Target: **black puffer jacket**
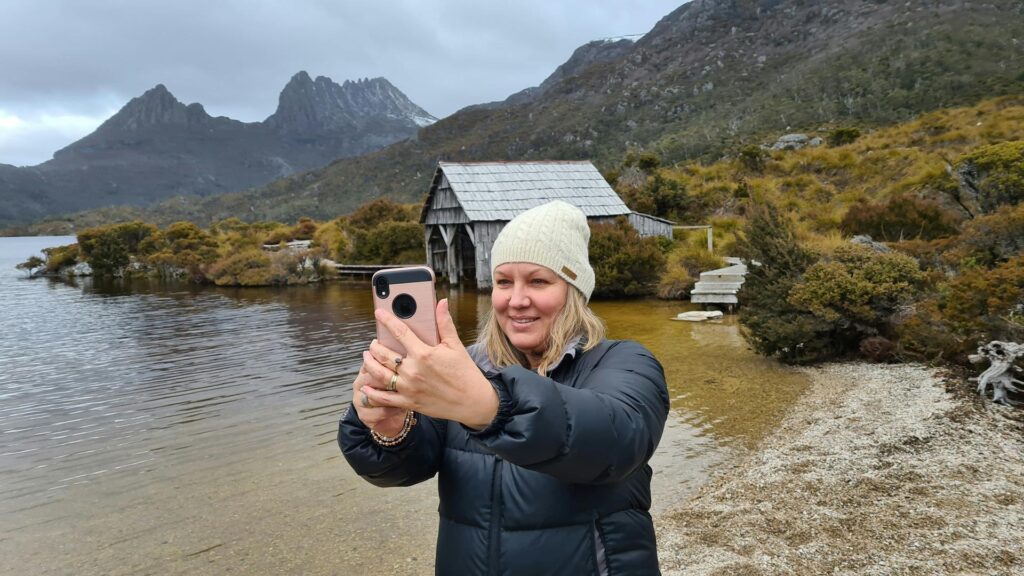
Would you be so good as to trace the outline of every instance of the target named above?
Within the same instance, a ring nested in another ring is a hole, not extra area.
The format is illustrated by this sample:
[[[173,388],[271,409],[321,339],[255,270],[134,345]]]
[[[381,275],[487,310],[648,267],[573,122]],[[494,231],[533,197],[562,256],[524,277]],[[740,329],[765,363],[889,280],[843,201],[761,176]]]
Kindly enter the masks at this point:
[[[356,472],[377,486],[409,486],[439,474],[440,525],[436,555],[436,573],[448,575],[635,575],[659,574],[654,528],[650,515],[652,470],[647,464],[661,438],[670,402],[661,365],[644,347],[631,341],[605,341],[586,353],[567,354],[548,379],[519,366],[486,373],[501,397],[498,415],[490,427],[478,433],[454,422],[422,417],[403,444],[389,449],[375,444],[353,409],[341,421],[338,438],[344,455]]]

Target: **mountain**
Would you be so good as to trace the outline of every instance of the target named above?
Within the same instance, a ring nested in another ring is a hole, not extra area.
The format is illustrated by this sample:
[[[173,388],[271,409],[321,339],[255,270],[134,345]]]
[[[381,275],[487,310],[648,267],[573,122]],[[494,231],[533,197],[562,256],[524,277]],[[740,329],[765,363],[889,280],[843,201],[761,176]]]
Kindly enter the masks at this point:
[[[386,196],[401,201],[418,201],[426,192],[437,161],[591,159],[604,169],[616,167],[627,150],[652,150],[666,163],[720,158],[746,144],[772,142],[783,132],[847,126],[866,128],[905,121],[929,110],[974,103],[1001,94],[1024,94],[1024,4],[1017,0],[904,0],[897,2],[874,0],[693,0],[664,17],[651,31],[634,43],[591,43],[582,48],[541,86],[515,94],[503,102],[472,106],[422,129],[417,138],[276,181],[244,193],[223,195],[196,202],[167,202],[150,214],[160,221],[187,218],[202,222],[230,216],[293,221],[302,216],[328,218],[349,212],[371,198]]]
[[[295,74],[281,92],[277,110],[263,122],[246,123],[223,117],[211,117],[199,103],[184,105],[161,84],[136,97],[92,133],[55,153],[53,159],[36,166],[20,168],[0,164],[0,225],[27,221],[54,214],[112,205],[146,206],[170,197],[184,195],[205,197],[251,188],[285,176],[320,167],[336,159],[363,154],[416,135],[419,129],[437,121],[384,78],[348,81],[340,85],[323,76],[312,79],[305,71]]]
[[[872,0],[693,0],[664,17],[650,32],[636,42],[615,45],[613,54],[602,54],[603,44],[586,45],[541,87],[521,92],[502,102],[466,108],[422,130],[418,137],[363,156],[339,160],[324,168],[276,181],[251,192],[212,199],[192,208],[191,217],[215,218],[235,215],[284,220],[307,216],[326,218],[348,212],[369,199],[384,195],[405,202],[422,198],[438,160],[593,159],[604,169],[613,168],[629,149],[653,150],[666,162],[722,157],[744,144],[770,141],[788,131],[854,125],[866,128],[903,121],[929,110],[970,103],[1002,94],[1024,93],[1024,4],[1016,0],[914,0],[895,2]]]

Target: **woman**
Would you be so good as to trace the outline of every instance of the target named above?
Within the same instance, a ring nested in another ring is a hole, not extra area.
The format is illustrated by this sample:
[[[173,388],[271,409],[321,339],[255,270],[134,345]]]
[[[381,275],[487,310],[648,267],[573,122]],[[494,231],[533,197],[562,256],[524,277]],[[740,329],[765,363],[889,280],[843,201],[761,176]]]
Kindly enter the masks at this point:
[[[428,347],[391,314],[379,310],[376,317],[408,350],[404,358],[373,340],[353,386],[353,407],[340,423],[339,442],[346,459],[359,474],[378,487],[408,486],[439,475],[440,521],[435,567],[438,574],[468,575],[485,574],[659,574],[655,535],[649,512],[651,469],[647,464],[662,435],[669,404],[663,370],[651,353],[635,342],[605,340],[603,323],[586,307],[594,286],[594,273],[588,261],[589,227],[581,210],[558,200],[521,213],[502,230],[492,249],[492,307],[477,344],[464,348],[443,299],[436,310],[441,344]]]

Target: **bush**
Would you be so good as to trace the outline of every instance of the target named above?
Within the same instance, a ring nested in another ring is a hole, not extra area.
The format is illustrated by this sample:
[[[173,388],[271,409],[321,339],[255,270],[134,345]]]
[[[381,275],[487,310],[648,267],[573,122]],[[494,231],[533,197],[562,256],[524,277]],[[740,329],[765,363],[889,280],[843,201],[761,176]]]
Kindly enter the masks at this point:
[[[739,150],[737,158],[741,166],[746,170],[753,172],[759,173],[763,172],[766,166],[766,160],[769,154],[758,145],[746,145]]]
[[[103,250],[109,250],[112,243],[119,243],[128,254],[136,254],[139,250],[139,246],[149,237],[157,233],[158,229],[156,226],[139,221],[91,228],[84,230],[78,234],[78,243],[84,257],[88,260],[92,259],[93,252],[100,244],[104,245]]]
[[[418,222],[418,213],[415,206],[406,206],[387,199],[379,199],[367,203],[361,206],[347,218],[348,224],[356,229],[368,230],[387,222]]]
[[[694,207],[694,200],[689,197],[680,181],[666,177],[659,172],[645,178],[643,186],[621,185],[617,191],[625,203],[634,211],[672,220],[685,220]]]
[[[976,218],[967,223],[950,257],[962,266],[978,265],[986,267],[991,267],[1008,260],[1024,251],[1024,203],[1013,207],[1005,206],[1000,208],[993,214]]]
[[[958,169],[958,173],[972,191],[977,194],[977,201],[982,212],[991,213],[1003,205],[1015,205],[1024,200],[1024,141],[1013,141],[982,147],[964,157]]]
[[[76,265],[80,256],[80,252],[78,244],[67,245],[43,249],[42,251],[46,257],[46,269],[48,273],[54,273],[58,272],[63,268]]]
[[[400,222],[388,221],[367,230],[358,229],[354,231],[352,259],[357,262],[391,264],[422,263],[425,257],[423,226],[416,222]]]
[[[228,285],[245,286],[260,286],[270,284],[270,257],[264,252],[257,248],[250,248],[219,260],[210,266],[207,276],[216,284],[222,286]]]
[[[849,208],[840,225],[843,232],[850,235],[865,234],[875,239],[887,241],[898,241],[908,239],[923,239],[928,240],[957,234],[958,228],[958,218],[933,202],[907,194],[897,194],[880,203],[871,203],[861,200]]]
[[[128,247],[116,230],[109,228],[93,228],[82,232],[78,235],[79,244],[85,256],[95,275],[112,275],[117,276],[122,274],[124,269],[130,262]]]
[[[851,144],[857,140],[861,135],[861,131],[855,127],[840,127],[830,132],[827,138],[827,141],[830,147],[836,147]]]
[[[964,270],[939,292],[938,308],[944,321],[952,332],[962,338],[968,349],[980,341],[999,340],[1021,341],[1024,337],[1024,328],[1019,321],[1024,315],[1024,254],[1013,258],[990,270],[979,267]]]
[[[830,261],[818,262],[807,269],[801,281],[794,285],[789,294],[789,302],[810,312],[830,326],[827,335],[842,352],[855,350],[861,341],[872,336],[891,336],[893,319],[900,306],[910,302],[924,279],[914,258],[896,252],[879,253],[865,247],[851,244],[839,247]]]
[[[591,239],[589,247],[589,254],[596,278],[595,295],[610,297],[632,296],[653,294],[656,284],[665,266],[665,257],[659,245],[659,241],[655,237],[642,238],[625,217],[620,216],[610,223],[591,224]]]

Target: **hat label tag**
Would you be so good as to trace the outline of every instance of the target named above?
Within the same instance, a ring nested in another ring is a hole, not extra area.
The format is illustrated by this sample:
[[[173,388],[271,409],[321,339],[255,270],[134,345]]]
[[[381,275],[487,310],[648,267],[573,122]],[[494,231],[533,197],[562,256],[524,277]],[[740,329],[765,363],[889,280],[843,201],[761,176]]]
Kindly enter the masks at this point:
[[[561,267],[561,272],[573,280],[577,280],[577,274],[567,267],[565,266]]]

